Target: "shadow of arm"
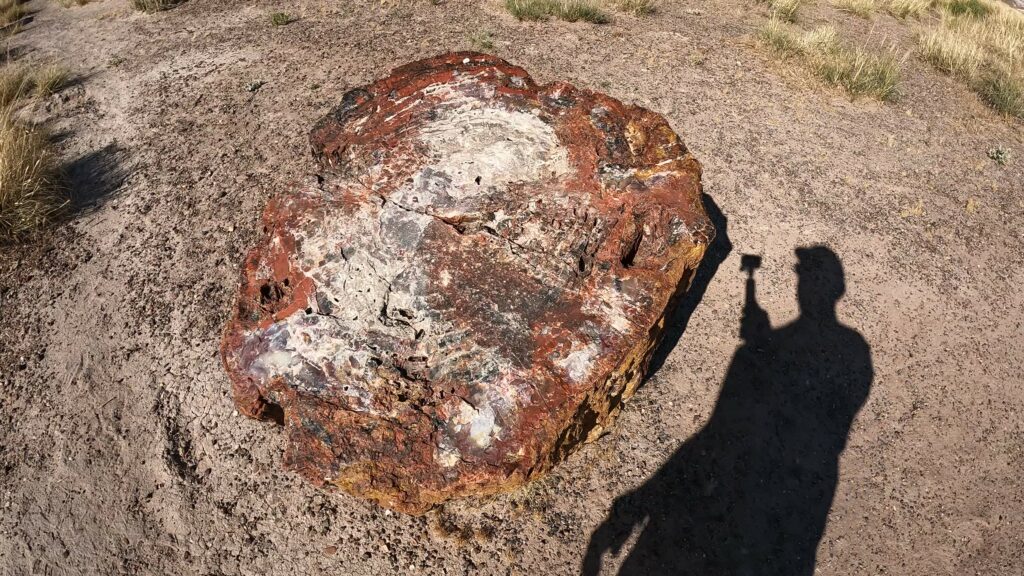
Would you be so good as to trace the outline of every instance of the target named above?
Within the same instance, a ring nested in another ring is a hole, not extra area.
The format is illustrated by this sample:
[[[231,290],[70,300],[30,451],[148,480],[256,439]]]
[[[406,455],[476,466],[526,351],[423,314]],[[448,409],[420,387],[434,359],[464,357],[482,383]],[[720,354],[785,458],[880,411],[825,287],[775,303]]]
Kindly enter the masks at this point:
[[[643,518],[639,515],[637,507],[630,505],[632,492],[616,499],[608,516],[592,535],[584,558],[581,572],[582,576],[598,576],[601,571],[602,557],[605,552],[610,552],[616,556],[620,553],[623,545]]]

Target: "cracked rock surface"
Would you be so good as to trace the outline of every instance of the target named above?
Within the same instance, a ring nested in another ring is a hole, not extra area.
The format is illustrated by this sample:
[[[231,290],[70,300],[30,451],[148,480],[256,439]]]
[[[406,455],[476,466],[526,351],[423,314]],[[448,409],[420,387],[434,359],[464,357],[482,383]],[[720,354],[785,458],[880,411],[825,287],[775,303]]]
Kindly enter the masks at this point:
[[[599,436],[639,384],[661,336],[666,314],[689,282],[714,232],[700,202],[700,166],[661,116],[561,82],[538,87],[524,70],[491,56],[459,52],[413,63],[372,84],[346,93],[340,105],[314,127],[310,139],[322,173],[271,200],[264,214],[264,236],[245,260],[235,312],[224,332],[222,353],[239,409],[247,415],[283,423],[287,437],[285,464],[319,486],[338,487],[392,509],[416,514],[453,497],[511,489],[550,469],[582,442]]]

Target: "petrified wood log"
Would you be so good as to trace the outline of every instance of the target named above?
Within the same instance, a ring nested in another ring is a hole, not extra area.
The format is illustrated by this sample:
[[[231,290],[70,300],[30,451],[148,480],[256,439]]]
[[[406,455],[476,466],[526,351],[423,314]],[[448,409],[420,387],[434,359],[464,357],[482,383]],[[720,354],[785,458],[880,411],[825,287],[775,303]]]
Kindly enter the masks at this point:
[[[264,236],[245,260],[237,306],[223,337],[222,354],[239,409],[248,416],[282,421],[288,436],[285,464],[318,486],[336,486],[399,511],[418,513],[453,497],[511,489],[549,470],[583,441],[597,438],[640,383],[674,301],[688,285],[714,232],[700,204],[700,166],[660,115],[560,82],[538,87],[524,70],[491,56],[459,52],[401,66],[388,77],[346,93],[340,105],[314,127],[310,141],[323,173],[272,200],[264,213]]]

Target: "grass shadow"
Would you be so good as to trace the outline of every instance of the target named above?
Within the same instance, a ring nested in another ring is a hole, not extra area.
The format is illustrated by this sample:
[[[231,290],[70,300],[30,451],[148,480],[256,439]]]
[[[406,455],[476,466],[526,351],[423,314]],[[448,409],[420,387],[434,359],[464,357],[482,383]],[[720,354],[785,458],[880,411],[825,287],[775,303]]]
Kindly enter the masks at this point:
[[[128,156],[127,150],[114,144],[108,144],[102,148],[86,154],[66,164],[64,170],[69,186],[70,212],[77,215],[94,210],[115,195],[127,176],[127,172],[124,166]]]

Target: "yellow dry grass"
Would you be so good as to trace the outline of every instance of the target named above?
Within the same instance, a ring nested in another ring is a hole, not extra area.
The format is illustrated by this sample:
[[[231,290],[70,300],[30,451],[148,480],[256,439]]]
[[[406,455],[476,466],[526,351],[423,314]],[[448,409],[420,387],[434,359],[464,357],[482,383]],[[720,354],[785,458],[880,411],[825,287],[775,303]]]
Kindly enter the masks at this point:
[[[58,91],[65,86],[69,78],[68,70],[62,66],[50,64],[29,67],[17,64],[12,64],[0,67],[0,108],[8,107],[19,101],[34,95],[40,97],[45,97]]]
[[[780,19],[776,18],[770,18],[758,31],[758,36],[760,40],[780,56],[789,57],[801,53],[802,49],[799,39],[793,32],[788,29]]]
[[[985,17],[994,10],[992,4],[986,0],[934,0],[934,4],[943,15],[950,16],[966,16],[978,18]]]
[[[38,68],[32,75],[32,81],[34,88],[34,93],[38,96],[45,97],[57,92],[66,85],[69,79],[69,72],[65,67],[54,64],[49,64]]]
[[[18,65],[8,65],[0,69],[0,108],[5,108],[30,94],[32,90],[33,83],[31,75],[26,67]]]
[[[833,5],[840,10],[851,13],[863,18],[870,18],[876,10],[876,0],[834,0]]]
[[[923,57],[938,69],[948,74],[968,79],[973,78],[983,62],[985,57],[983,50],[972,38],[966,37],[950,29],[940,27],[924,33],[919,37],[919,46]]]
[[[132,0],[132,6],[136,9],[144,12],[151,13],[166,10],[171,8],[183,1],[184,0]]]
[[[48,224],[61,210],[67,202],[60,180],[56,159],[49,149],[47,135],[42,129],[29,127],[15,120],[11,107],[5,107],[0,112],[0,242],[8,242],[20,239]]]
[[[1024,118],[1024,14],[994,0],[938,0],[937,6],[941,18],[935,26],[921,33],[918,40],[921,57],[939,70],[964,81],[988,104],[1003,114]]]
[[[932,4],[932,0],[891,0],[888,5],[887,9],[889,13],[898,18],[907,18],[909,17],[920,18],[927,13]]]
[[[24,4],[23,0],[0,0],[0,25],[5,27],[16,23],[26,16],[30,12]]]
[[[569,22],[584,21],[596,24],[603,24],[610,21],[609,15],[593,3],[587,0],[506,0],[505,5],[506,9],[519,20],[526,21],[545,21],[552,17],[558,18]]]
[[[792,30],[777,19],[771,19],[759,30],[759,38],[777,53],[786,57],[799,57],[800,62],[827,84],[842,87],[853,96],[864,95],[891,102],[899,97],[899,89],[901,59],[891,50],[876,52],[860,46],[848,47],[841,42],[834,27],[825,26],[803,33]]]
[[[59,90],[67,81],[69,72],[64,68],[55,64],[30,67],[18,64],[10,64],[0,68],[0,244],[16,241],[34,232],[52,220],[66,204],[67,200],[60,182],[56,160],[49,147],[49,136],[43,128],[30,126],[16,120],[16,111],[33,97],[45,97]]]
[[[892,50],[876,52],[859,47],[847,48],[841,47],[831,50],[826,50],[812,57],[811,64],[816,75],[827,83],[843,87],[853,96],[867,95],[883,101],[894,101],[899,98],[900,60]]]
[[[645,16],[654,13],[657,9],[657,4],[656,0],[618,0],[616,4],[620,11],[630,13],[637,16]]]
[[[803,0],[769,0],[769,9],[773,18],[789,22],[796,22],[799,9],[801,7]]]

